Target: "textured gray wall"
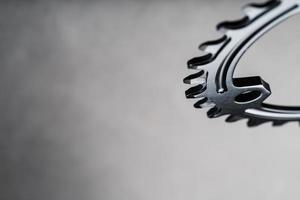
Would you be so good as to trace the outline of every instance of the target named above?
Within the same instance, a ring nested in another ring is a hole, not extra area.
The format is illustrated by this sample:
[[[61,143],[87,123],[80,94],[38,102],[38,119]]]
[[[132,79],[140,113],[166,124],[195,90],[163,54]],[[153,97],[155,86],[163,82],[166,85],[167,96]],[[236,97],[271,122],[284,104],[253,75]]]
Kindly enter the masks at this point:
[[[185,68],[187,59],[199,54],[196,48],[200,42],[218,37],[214,29],[215,24],[225,19],[241,17],[240,9],[247,1],[222,0],[142,1],[7,1],[1,0],[0,5],[0,46],[1,50],[0,97],[0,139],[0,200],[200,200],[288,200],[300,198],[300,128],[294,123],[276,129],[267,124],[254,129],[247,128],[244,122],[229,124],[224,123],[224,118],[212,120],[207,119],[204,111],[193,109],[192,102],[185,99],[184,91],[187,87],[182,84],[182,78],[191,72]],[[248,52],[237,71],[237,76],[260,75],[271,84],[274,94],[269,101],[276,103],[299,104],[300,98],[297,87],[299,69],[299,18],[295,17],[265,37]]]

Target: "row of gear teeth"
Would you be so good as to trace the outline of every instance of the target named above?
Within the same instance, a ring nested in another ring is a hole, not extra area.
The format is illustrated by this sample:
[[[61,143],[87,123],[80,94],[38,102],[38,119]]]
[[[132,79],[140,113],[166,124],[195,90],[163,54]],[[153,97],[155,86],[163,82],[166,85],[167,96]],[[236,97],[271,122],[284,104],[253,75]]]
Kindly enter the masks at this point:
[[[249,4],[243,7],[243,11],[245,14],[245,16],[238,20],[234,21],[228,21],[222,22],[217,25],[217,30],[223,34],[223,36],[216,40],[206,42],[200,45],[199,49],[205,53],[203,56],[193,58],[187,62],[187,66],[189,69],[198,70],[198,72],[187,77],[182,81],[186,84],[195,85],[187,90],[186,91],[186,97],[190,99],[199,99],[194,105],[195,108],[210,108],[207,114],[209,118],[214,118],[219,116],[218,114],[222,108],[217,106],[214,101],[208,97],[206,93],[207,89],[207,79],[210,75],[210,68],[216,58],[220,53],[226,44],[230,43],[233,36],[234,38],[234,34],[240,30],[246,28],[255,20],[261,16],[265,13],[279,5],[282,2],[279,0],[270,0],[265,3],[255,3]],[[246,124],[250,127],[258,126],[267,122],[272,122],[273,126],[279,126],[289,122],[287,121],[263,119],[249,116],[242,114],[229,114],[226,119],[226,122],[234,122],[245,119],[248,120]]]
[[[272,126],[281,126],[286,124],[290,121],[274,120],[268,120],[256,118],[245,116],[233,115],[229,115],[226,119],[225,121],[229,123],[231,123],[236,122],[245,119],[249,120],[247,122],[247,126],[250,127],[256,127],[258,126],[269,122],[272,123]]]

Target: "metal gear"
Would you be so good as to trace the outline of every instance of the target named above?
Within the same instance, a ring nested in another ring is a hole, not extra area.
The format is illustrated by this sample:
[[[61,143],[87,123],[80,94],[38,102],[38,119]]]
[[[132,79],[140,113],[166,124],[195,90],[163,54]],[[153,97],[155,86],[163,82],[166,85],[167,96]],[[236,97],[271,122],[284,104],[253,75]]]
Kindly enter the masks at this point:
[[[199,49],[205,52],[204,56],[194,58],[188,61],[188,68],[198,70],[197,73],[190,75],[184,79],[184,83],[195,85],[186,91],[186,97],[198,99],[198,101],[194,106],[197,108],[211,107],[207,114],[209,118],[215,118],[225,115],[229,115],[226,120],[228,122],[234,122],[243,119],[248,119],[247,125],[250,127],[259,125],[270,121],[275,126],[279,126],[291,121],[300,121],[300,107],[296,107],[273,105],[263,103],[265,99],[271,95],[271,91],[268,83],[258,76],[253,77],[233,78],[234,71],[239,61],[248,48],[257,40],[275,26],[292,16],[300,12],[300,0],[270,0],[265,3],[254,3],[247,5],[243,8],[245,15],[242,19],[234,21],[226,21],[217,25],[217,30],[222,32],[223,36],[219,39],[206,42],[200,45]]]

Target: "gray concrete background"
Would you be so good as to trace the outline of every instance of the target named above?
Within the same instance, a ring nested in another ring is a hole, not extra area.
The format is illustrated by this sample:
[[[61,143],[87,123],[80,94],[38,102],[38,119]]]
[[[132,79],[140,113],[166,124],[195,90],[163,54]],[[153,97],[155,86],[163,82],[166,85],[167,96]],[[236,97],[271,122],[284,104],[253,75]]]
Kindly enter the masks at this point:
[[[220,36],[213,30],[216,24],[225,19],[233,19],[241,16],[240,9],[247,1],[228,0],[142,1],[7,1],[1,0],[0,5],[0,45],[1,51],[0,96],[1,130],[0,151],[0,200],[184,200],[291,200],[300,198],[300,130],[296,122],[276,129],[267,124],[254,129],[247,128],[244,121],[227,125],[223,119],[208,120],[204,111],[193,109],[192,102],[185,99],[184,90],[188,87],[182,84],[182,78],[190,73],[185,66],[188,59],[199,54],[197,47],[200,42]],[[274,93],[269,102],[299,105],[300,99],[298,86],[299,62],[299,17],[295,17],[260,40],[245,56],[236,72],[238,76],[260,75],[271,84]]]

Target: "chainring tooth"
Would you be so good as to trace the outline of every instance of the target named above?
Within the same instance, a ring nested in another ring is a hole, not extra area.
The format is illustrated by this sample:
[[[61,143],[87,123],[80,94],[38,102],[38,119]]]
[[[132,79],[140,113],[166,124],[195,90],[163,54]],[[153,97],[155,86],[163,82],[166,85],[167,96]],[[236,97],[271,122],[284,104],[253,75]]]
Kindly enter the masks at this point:
[[[258,16],[267,11],[267,10],[277,6],[280,4],[280,1],[276,0],[270,0],[264,3],[252,3],[247,5],[242,8],[243,12],[249,17],[249,19],[253,20]]]
[[[210,53],[214,55],[218,53],[225,44],[227,40],[228,39],[226,35],[224,35],[224,36],[216,40],[209,41],[201,44],[200,46],[199,44],[199,50],[201,50],[205,52]]]
[[[268,120],[261,119],[255,118],[249,118],[247,122],[247,126],[250,127],[254,127],[259,126],[263,124],[268,122]]]
[[[190,60],[189,60],[187,64],[189,69],[200,69],[198,68],[204,65],[206,65],[212,61],[213,57],[213,55],[209,53],[208,54],[198,57],[193,58]]]
[[[204,70],[200,70],[200,71],[185,78],[184,78],[183,82],[186,84],[202,84],[206,82],[205,76],[205,72]]]
[[[272,124],[274,126],[281,126],[286,124],[287,122],[288,124],[288,121],[276,120],[277,121],[273,121]]]
[[[211,106],[212,105],[211,101],[210,103],[206,97],[202,97],[201,99],[197,101],[194,105],[195,108],[199,109]]]
[[[225,121],[229,123],[231,123],[239,121],[243,119],[244,119],[244,117],[237,115],[232,115],[234,114],[230,115],[226,118],[226,120]]]
[[[222,22],[217,25],[217,30],[222,32],[226,32],[226,30],[233,30],[240,29],[246,26],[251,22],[247,16],[246,16],[241,19],[233,21],[226,21]]]
[[[186,98],[190,99],[194,98],[198,98],[203,97],[204,94],[203,93],[205,90],[205,86],[203,84],[199,84],[199,85],[192,87],[187,90],[186,89],[185,95],[186,93]]]
[[[216,106],[214,106],[214,107],[210,109],[207,113],[208,118],[216,118],[220,116],[219,114],[221,113],[221,108],[219,108]]]

